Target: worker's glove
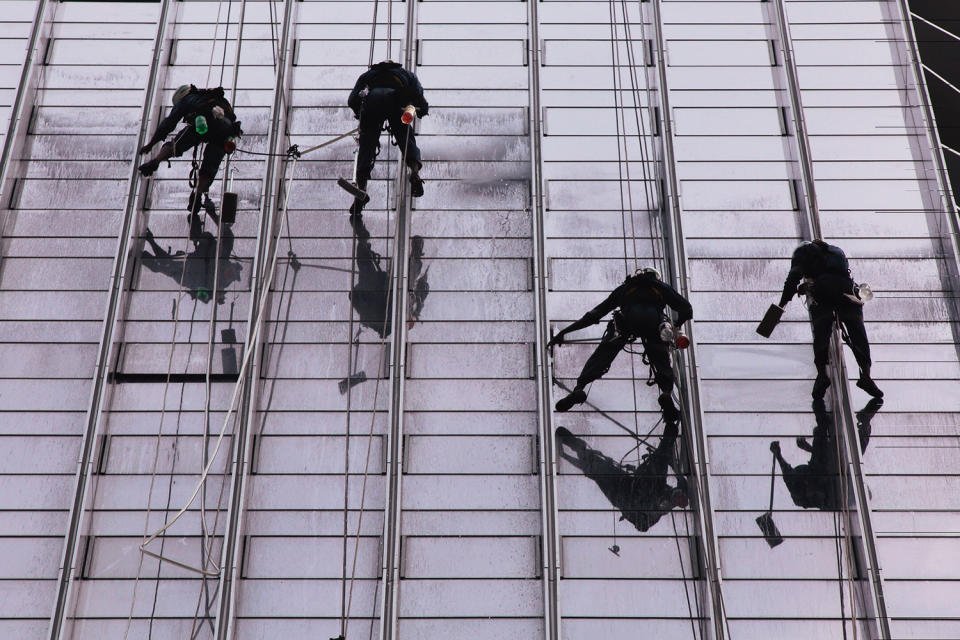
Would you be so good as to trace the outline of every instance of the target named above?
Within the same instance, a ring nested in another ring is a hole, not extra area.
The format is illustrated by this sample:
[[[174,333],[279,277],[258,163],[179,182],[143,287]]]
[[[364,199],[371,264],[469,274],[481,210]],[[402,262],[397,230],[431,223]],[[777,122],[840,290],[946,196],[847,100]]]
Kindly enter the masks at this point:
[[[417,115],[418,118],[422,118],[428,115],[429,115],[429,107],[425,107],[421,109],[419,107],[416,111]]]
[[[564,333],[561,331],[554,336],[548,343],[547,347],[559,346],[564,344]]]
[[[153,147],[155,143],[151,142],[150,142],[145,145],[139,150],[139,155],[142,155],[150,152],[150,151]]]

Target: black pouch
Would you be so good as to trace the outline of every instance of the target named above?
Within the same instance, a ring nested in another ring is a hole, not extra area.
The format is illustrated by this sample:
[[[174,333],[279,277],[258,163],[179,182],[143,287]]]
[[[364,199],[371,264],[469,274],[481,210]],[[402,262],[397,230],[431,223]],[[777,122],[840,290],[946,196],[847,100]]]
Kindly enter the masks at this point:
[[[233,224],[236,220],[236,216],[238,200],[238,194],[231,192],[224,192],[223,199],[221,205],[221,221],[227,224]]]
[[[771,304],[760,323],[756,328],[756,332],[760,335],[766,338],[770,337],[774,329],[780,321],[784,312],[782,308],[776,305]]]

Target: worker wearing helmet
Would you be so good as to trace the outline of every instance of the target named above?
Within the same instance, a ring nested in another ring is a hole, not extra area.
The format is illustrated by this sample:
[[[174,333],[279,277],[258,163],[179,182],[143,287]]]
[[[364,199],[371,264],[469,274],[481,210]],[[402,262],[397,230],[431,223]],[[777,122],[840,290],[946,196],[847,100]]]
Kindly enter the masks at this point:
[[[192,189],[188,209],[191,213],[191,222],[200,210],[203,198],[197,196],[207,194],[224,156],[235,149],[235,138],[243,134],[230,102],[225,98],[223,88],[199,89],[193,85],[183,85],[177,89],[172,98],[173,107],[169,115],[160,122],[152,138],[139,150],[139,154],[146,154],[158,143],[165,139],[181,121],[187,125],[180,130],[173,139],[164,143],[154,158],[140,165],[139,170],[142,176],[151,176],[163,161],[173,157],[178,157],[202,143],[206,145],[198,173],[196,189]]]
[[[348,99],[348,105],[359,120],[359,146],[357,164],[356,184],[349,188],[347,184],[340,184],[356,195],[360,207],[369,200],[366,189],[379,149],[380,133],[386,121],[391,133],[410,170],[411,195],[418,198],[424,194],[423,183],[419,173],[422,166],[420,150],[417,145],[412,122],[405,124],[402,119],[404,108],[413,106],[418,117],[428,116],[429,106],[424,96],[423,89],[416,75],[406,70],[398,63],[387,60],[373,65],[359,77]]]
[[[663,282],[655,268],[646,268],[629,277],[600,304],[577,321],[562,330],[547,345],[562,345],[566,334],[599,323],[603,316],[617,309],[609,322],[598,347],[585,364],[572,392],[556,403],[556,411],[565,412],[573,406],[586,401],[585,387],[605,374],[620,351],[628,344],[639,338],[651,368],[651,385],[656,384],[660,390],[659,402],[665,419],[669,422],[679,420],[679,412],[671,397],[675,381],[670,358],[670,344],[661,337],[663,324],[670,320],[665,310],[668,306],[677,313],[675,325],[677,329],[692,317],[692,308],[689,302],[669,285]]]
[[[871,365],[870,348],[863,320],[862,301],[852,278],[846,256],[840,248],[820,240],[802,243],[793,253],[790,268],[778,306],[783,309],[798,292],[808,297],[810,321],[812,326],[814,359],[817,375],[812,392],[813,399],[822,399],[831,382],[826,370],[829,359],[829,340],[836,319],[860,369],[860,377],[856,384],[873,397],[880,398],[883,394],[871,377]]]

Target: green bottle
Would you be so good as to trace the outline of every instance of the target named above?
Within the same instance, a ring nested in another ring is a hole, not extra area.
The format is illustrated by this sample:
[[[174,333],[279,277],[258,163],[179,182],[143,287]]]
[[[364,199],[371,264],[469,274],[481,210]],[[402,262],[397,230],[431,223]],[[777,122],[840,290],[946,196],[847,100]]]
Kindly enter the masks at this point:
[[[208,131],[208,124],[206,118],[202,115],[198,115],[195,119],[195,128],[196,132],[200,135],[205,135]]]

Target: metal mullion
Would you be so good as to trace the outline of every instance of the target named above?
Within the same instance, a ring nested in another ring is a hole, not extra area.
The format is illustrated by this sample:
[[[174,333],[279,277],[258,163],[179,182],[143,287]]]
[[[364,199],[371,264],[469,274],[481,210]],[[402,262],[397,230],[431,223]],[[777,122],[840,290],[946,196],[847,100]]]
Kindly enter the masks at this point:
[[[556,449],[551,401],[552,385],[548,347],[550,325],[547,307],[547,292],[549,288],[549,267],[546,255],[546,240],[544,216],[541,86],[540,82],[541,42],[539,31],[539,9],[537,0],[530,0],[528,4],[528,68],[529,98],[528,123],[531,168],[530,187],[530,205],[534,254],[532,261],[536,341],[534,347],[537,387],[537,421],[539,430],[537,471],[539,478],[542,543],[540,547],[540,566],[544,603],[544,640],[556,640],[561,637],[561,621],[559,590],[560,562],[560,542],[557,524],[558,513],[556,479],[557,470]]]
[[[890,639],[890,627],[885,605],[883,579],[880,570],[876,539],[872,526],[868,493],[865,486],[863,465],[860,454],[853,407],[850,395],[839,327],[835,327],[831,341],[835,416],[843,447],[844,459],[841,463],[848,467],[851,477],[861,543],[860,553],[869,575],[869,592],[876,628],[871,630],[874,638]],[[805,208],[800,210],[810,239],[822,239],[820,216],[814,181],[809,139],[806,130],[802,100],[789,25],[783,0],[773,0],[772,4],[776,17],[791,110],[794,114],[796,149],[803,178]],[[854,524],[848,516],[847,528]],[[856,624],[855,614],[852,621]]]
[[[940,137],[918,49],[916,34],[913,23],[909,16],[914,15],[909,8],[909,0],[897,0],[896,4],[908,54],[910,72],[918,95],[924,128],[931,151],[936,172],[938,189],[948,227],[950,256],[944,258],[950,278],[950,290],[953,294],[953,304],[955,316],[960,316],[960,302],[957,297],[960,292],[960,222],[951,183],[943,154],[943,148],[951,150],[943,144]],[[904,81],[904,93],[909,97],[909,86]],[[960,351],[960,340],[956,347]],[[954,334],[956,339],[957,333],[955,329]]]
[[[22,170],[21,155],[30,125],[31,115],[37,93],[37,86],[45,60],[58,4],[58,0],[38,0],[33,18],[31,31],[21,69],[20,77],[11,109],[10,117],[0,159],[0,242],[4,237],[14,195],[11,191]],[[28,109],[28,114],[24,114],[24,109]]]
[[[404,149],[400,149],[396,179],[397,215],[394,237],[394,254],[391,267],[392,301],[392,337],[390,353],[390,389],[389,428],[387,436],[387,493],[385,506],[381,564],[382,598],[380,609],[380,640],[394,640],[397,636],[397,609],[401,566],[402,512],[402,490],[404,427],[407,322],[408,308],[409,264],[408,249],[410,226],[410,198],[406,189],[406,170]],[[407,0],[405,35],[404,68],[410,70],[416,66],[418,43],[416,37],[417,1]]]
[[[710,467],[699,388],[699,372],[696,360],[696,322],[691,319],[688,324],[690,346],[683,352],[678,352],[676,363],[685,392],[683,396],[686,421],[683,433],[694,469],[694,483],[697,489],[697,519],[702,547],[700,551],[707,582],[710,606],[709,617],[713,627],[713,637],[717,640],[727,639],[726,614],[723,601],[719,546],[715,530],[711,492]],[[651,0],[652,10],[653,45],[656,53],[661,122],[662,161],[666,177],[660,205],[664,234],[664,258],[668,273],[679,292],[689,298],[690,289],[686,263],[685,240],[683,235],[679,185],[676,169],[672,120],[665,58],[666,50],[662,29],[661,0]]]
[[[67,614],[75,590],[71,588],[77,568],[73,566],[77,559],[90,487],[90,477],[94,471],[93,460],[104,407],[108,404],[108,373],[117,346],[118,326],[122,321],[128,299],[125,295],[133,269],[134,258],[130,249],[131,241],[137,234],[138,217],[146,183],[139,181],[138,160],[135,153],[130,163],[127,193],[109,287],[109,293],[103,324],[76,476],[74,494],[58,577],[58,591],[47,637],[53,640],[63,637],[67,623]],[[146,87],[136,148],[140,148],[148,138],[151,126],[158,119],[159,107],[155,102],[167,63],[166,53],[171,45],[170,26],[176,22],[177,9],[171,9],[174,0],[162,0],[160,5],[152,59]]]
[[[287,159],[282,156],[281,148],[286,135],[290,70],[292,66],[293,32],[296,19],[295,10],[297,0],[285,0],[276,78],[273,93],[267,151],[273,155],[267,158],[262,190],[263,198],[258,229],[256,252],[252,269],[251,295],[247,321],[248,330],[243,353],[253,350],[250,356],[250,366],[243,380],[243,390],[236,413],[242,416],[232,443],[234,458],[231,465],[230,501],[228,508],[222,548],[220,584],[220,599],[214,634],[218,640],[227,640],[233,637],[237,605],[237,593],[235,583],[242,571],[244,517],[247,495],[246,477],[250,469],[252,448],[251,432],[257,419],[260,366],[260,353],[264,338],[260,337],[253,343],[251,339],[260,310],[258,300],[271,287],[272,281],[267,278],[271,256],[270,250],[284,184],[281,166]],[[270,306],[268,293],[264,305]]]

